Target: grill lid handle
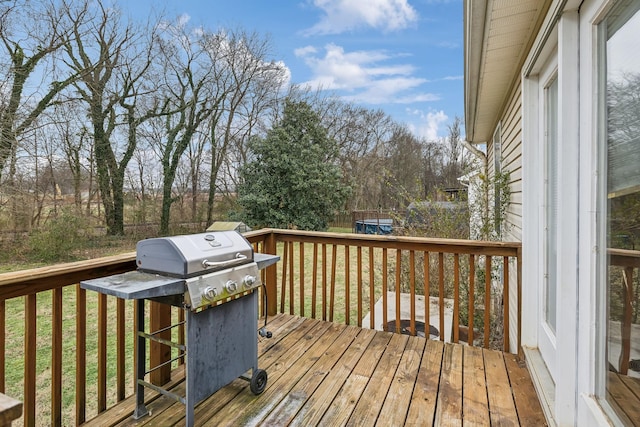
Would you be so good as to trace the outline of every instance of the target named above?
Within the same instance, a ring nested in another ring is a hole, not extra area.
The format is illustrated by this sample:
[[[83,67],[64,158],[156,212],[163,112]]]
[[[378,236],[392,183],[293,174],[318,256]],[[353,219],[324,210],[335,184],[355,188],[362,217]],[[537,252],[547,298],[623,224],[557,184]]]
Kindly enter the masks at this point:
[[[240,253],[236,253],[235,258],[230,260],[222,261],[216,261],[218,262],[205,260],[202,261],[202,265],[204,268],[219,267],[225,266],[237,263],[243,261],[247,259],[247,256]]]

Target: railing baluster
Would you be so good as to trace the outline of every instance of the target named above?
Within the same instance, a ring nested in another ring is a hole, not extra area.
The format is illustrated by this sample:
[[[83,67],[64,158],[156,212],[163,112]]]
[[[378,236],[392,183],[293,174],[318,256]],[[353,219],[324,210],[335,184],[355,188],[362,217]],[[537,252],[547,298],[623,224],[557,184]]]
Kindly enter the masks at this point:
[[[317,280],[318,268],[317,270],[318,262],[318,244],[314,242],[313,246],[312,277],[312,312],[311,316],[314,320],[316,317],[317,292]]]
[[[370,319],[370,323],[369,327],[372,329],[375,329],[375,287],[374,264],[374,249],[371,245],[368,249],[369,249],[369,285],[370,299],[369,303]]]
[[[283,245],[282,269],[281,291],[280,310],[281,313],[284,313],[285,300],[286,296],[286,282],[287,278],[288,256],[288,245],[285,241]]]
[[[62,425],[62,344],[63,340],[62,321],[63,317],[62,312],[62,288],[57,288],[52,291],[52,338],[51,385],[51,421],[52,425]]]
[[[329,311],[330,309],[329,317],[329,321],[333,322],[334,315],[335,299],[336,272],[337,256],[337,245],[333,244],[332,247],[332,260],[331,267],[330,298]]]
[[[383,328],[385,331],[389,329],[387,327],[388,319],[387,311],[388,307],[387,295],[388,289],[388,252],[387,248],[383,248],[382,253],[382,302],[383,308],[382,312],[383,320]]]
[[[410,249],[409,256],[409,262],[410,284],[410,335],[417,335],[416,324],[416,308],[415,303],[416,297],[415,286],[416,288],[415,277],[415,251]]]
[[[326,244],[322,243],[322,255],[323,253],[322,260],[323,260],[322,265],[322,320],[326,321],[327,319],[327,259],[327,249]]]
[[[270,316],[278,313],[278,276],[277,265],[273,265],[263,270],[266,287],[261,288],[264,293],[265,306],[262,315],[265,316]],[[263,248],[265,254],[278,255],[278,243],[275,233],[269,233],[260,237],[263,239]]]
[[[631,347],[631,329],[633,305],[633,278],[634,266],[628,266],[623,269],[622,286],[622,293],[623,309],[621,327],[621,349],[618,362],[619,368],[619,372],[623,375],[628,375]]]
[[[510,334],[509,323],[509,298],[510,300],[509,291],[509,258],[505,256],[503,259],[503,266],[504,271],[503,278],[503,303],[504,315],[503,319],[504,337],[504,351],[507,352],[509,351],[510,343],[509,332]]]
[[[24,366],[24,400],[23,404],[24,426],[35,426],[36,402],[36,384],[37,332],[36,322],[37,312],[37,302],[36,293],[26,295],[25,300],[25,319]]]
[[[402,252],[399,248],[396,251],[396,274],[395,297],[395,325],[396,333],[401,333],[401,317],[400,319],[401,311],[401,305],[400,301],[401,293],[401,266]]]
[[[5,393],[5,381],[6,375],[5,371],[6,349],[6,305],[4,299],[0,299],[0,355],[1,359],[0,368],[0,393]]]
[[[358,245],[357,250],[357,324],[360,328],[362,326],[363,308],[363,297],[362,293],[363,289],[362,264],[362,247]]]
[[[178,343],[185,345],[185,311],[181,309],[178,312],[178,322],[181,324],[178,328]],[[181,357],[178,361],[178,365],[183,365],[185,362],[185,357]],[[264,311],[262,316],[266,316],[266,306]],[[265,292],[264,290],[261,291]],[[135,308],[135,304],[134,305]]]
[[[453,342],[458,344],[459,340],[459,316],[460,312],[459,297],[459,272],[460,268],[459,261],[459,254],[455,252],[454,257],[454,306],[452,328],[453,326]]]
[[[426,251],[422,254],[424,255],[423,268],[424,295],[425,327],[425,337],[428,339],[430,335],[430,253]]]
[[[475,255],[470,253],[469,260],[469,282],[468,305],[468,343],[471,347],[473,345],[474,335],[475,296]]]
[[[293,241],[288,242],[289,250],[289,314],[292,315],[294,314],[294,256],[295,258],[294,250],[294,246]]]
[[[171,366],[165,363],[171,359],[171,347],[153,340],[149,342],[149,367],[160,367],[152,371],[149,378],[151,383],[160,386],[165,384],[170,381],[171,373]],[[162,330],[157,336],[162,339],[171,340],[171,332],[168,328],[171,324],[171,305],[151,301],[149,313],[149,325],[150,331],[156,332]],[[104,375],[106,384],[106,370]],[[106,314],[104,321],[106,325]],[[105,396],[106,394],[106,385],[105,386]],[[106,345],[104,351],[106,352]]]
[[[348,325],[350,324],[350,246],[346,244],[344,249],[345,262],[345,320],[345,324]]]
[[[76,405],[75,411],[76,423],[78,425],[86,421],[86,314],[86,290],[81,288],[78,283],[76,290],[76,365],[75,370],[76,376],[75,381],[76,397],[75,395]]]
[[[485,258],[485,281],[484,324],[484,347],[489,349],[490,331],[491,294],[491,279],[492,257],[487,255]]]
[[[300,289],[299,292],[300,314],[303,318],[305,315],[305,303],[304,282],[305,259],[304,252],[305,254],[304,247],[304,242],[299,242],[299,285]]]
[[[444,341],[444,284],[444,253],[439,251],[438,258],[439,260],[438,271],[439,297],[438,295],[439,305],[439,336],[441,341]]]

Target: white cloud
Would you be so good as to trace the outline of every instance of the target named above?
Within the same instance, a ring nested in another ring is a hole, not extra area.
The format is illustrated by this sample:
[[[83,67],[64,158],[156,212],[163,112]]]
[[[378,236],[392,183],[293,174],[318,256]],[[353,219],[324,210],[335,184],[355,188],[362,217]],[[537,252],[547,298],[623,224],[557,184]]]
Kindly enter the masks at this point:
[[[185,13],[177,17],[176,22],[177,26],[181,27],[186,26],[186,25],[191,19],[190,15],[189,15]]]
[[[345,100],[372,104],[395,103],[406,104],[416,102],[434,101],[440,98],[436,95],[420,92],[418,88],[429,80],[413,76],[416,68],[409,64],[386,64],[404,55],[391,55],[383,51],[361,51],[345,52],[343,48],[334,44],[327,44],[325,48],[325,56],[317,55],[316,50],[309,47],[297,49],[296,54],[303,59],[313,72],[313,79],[303,84],[314,89],[341,91]]]
[[[325,13],[317,24],[307,30],[305,34],[337,34],[358,29],[364,27],[369,27],[388,32],[406,28],[416,23],[419,16],[412,6],[408,4],[407,0],[313,0],[313,4]]]
[[[291,83],[291,71],[289,67],[282,61],[275,61],[269,64],[278,68],[279,68],[282,73],[282,80],[281,87],[283,91],[287,89]]]
[[[446,123],[449,118],[444,112],[443,110],[435,111],[431,111],[425,114],[425,112],[418,110],[409,110],[408,108],[407,112],[412,115],[418,116],[419,120],[417,123],[410,123],[409,126],[412,131],[419,136],[424,138],[428,141],[437,141],[439,138],[439,131]]]
[[[299,57],[302,57],[317,53],[317,50],[316,48],[312,46],[305,46],[305,47],[294,49],[294,54]]]
[[[310,86],[327,90],[352,90],[366,86],[370,80],[370,75],[367,71],[366,65],[382,60],[387,59],[388,55],[378,51],[358,51],[346,53],[343,48],[334,44],[329,44],[324,47],[326,52],[324,57],[315,56],[311,50],[306,48],[300,53],[305,62],[312,70],[314,77],[311,81],[306,83]],[[301,50],[295,50],[297,54]]]
[[[419,93],[417,94],[413,94],[398,98],[396,102],[398,103],[407,104],[419,102],[431,102],[440,100],[441,98],[440,96],[435,94],[429,93]]]

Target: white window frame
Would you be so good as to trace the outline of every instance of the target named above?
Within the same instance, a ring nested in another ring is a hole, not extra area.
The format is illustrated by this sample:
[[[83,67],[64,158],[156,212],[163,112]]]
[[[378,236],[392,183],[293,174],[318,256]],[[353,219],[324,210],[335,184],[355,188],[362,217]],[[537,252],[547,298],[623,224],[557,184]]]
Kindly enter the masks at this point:
[[[580,35],[581,65],[580,84],[582,88],[581,116],[589,118],[581,123],[580,132],[583,136],[581,141],[584,147],[580,161],[580,179],[582,183],[580,210],[582,217],[580,232],[583,239],[579,255],[582,266],[579,279],[586,291],[580,293],[579,308],[584,320],[591,326],[580,331],[578,354],[578,388],[580,398],[578,402],[578,425],[601,425],[606,423],[621,424],[618,416],[606,399],[606,380],[608,359],[606,354],[607,328],[607,238],[607,203],[606,172],[607,131],[603,89],[606,83],[605,52],[607,37],[602,24],[617,0],[586,0],[581,8]]]
[[[577,419],[578,337],[582,328],[578,323],[578,298],[579,282],[578,277],[580,238],[579,232],[580,150],[580,97],[578,77],[579,73],[579,19],[578,10],[580,3],[569,0],[553,2],[523,68],[523,156],[527,159],[522,163],[530,167],[523,169],[523,193],[527,194],[528,205],[523,205],[523,301],[537,301],[534,307],[526,308],[523,303],[523,344],[532,347],[528,363],[546,413],[558,425],[574,425]],[[542,361],[536,365],[536,359],[541,360],[540,353],[536,351],[540,338],[536,330],[541,321],[541,294],[544,280],[540,263],[544,260],[544,241],[541,228],[544,224],[544,178],[540,173],[544,164],[543,135],[540,135],[540,103],[539,88],[545,82],[540,80],[539,74],[557,46],[558,64],[558,120],[559,156],[558,181],[563,184],[559,187],[558,202],[559,218],[557,244],[558,257],[563,261],[558,264],[558,287],[556,337],[556,377],[552,380]]]
[[[617,0],[554,0],[529,53],[522,69],[523,117],[523,226],[522,343],[530,370],[545,412],[556,424],[587,426],[621,424],[606,400],[598,398],[605,394],[606,288],[606,272],[602,269],[607,229],[600,224],[606,213],[606,201],[601,198],[605,182],[601,175],[605,170],[602,141],[604,130],[599,121],[604,106],[598,100],[601,89],[597,78],[602,75],[598,54],[603,54],[598,44],[601,37],[598,26]],[[539,306],[538,293],[543,280],[540,263],[543,258],[543,243],[540,230],[543,225],[543,209],[540,198],[543,187],[539,173],[544,157],[539,143],[539,84],[538,76],[541,67],[556,45],[558,50],[559,93],[562,128],[559,132],[563,150],[568,147],[560,166],[565,175],[559,180],[576,194],[565,193],[560,195],[566,208],[571,208],[563,223],[574,223],[570,230],[564,230],[560,238],[564,245],[561,249],[562,269],[560,277],[562,289],[558,304],[566,308],[562,318],[558,318],[558,352],[562,355],[558,369],[561,373],[556,384],[551,384],[551,393],[540,380],[540,363],[536,362],[537,333]],[[575,161],[564,164],[574,155]],[[566,195],[573,198],[567,202]]]

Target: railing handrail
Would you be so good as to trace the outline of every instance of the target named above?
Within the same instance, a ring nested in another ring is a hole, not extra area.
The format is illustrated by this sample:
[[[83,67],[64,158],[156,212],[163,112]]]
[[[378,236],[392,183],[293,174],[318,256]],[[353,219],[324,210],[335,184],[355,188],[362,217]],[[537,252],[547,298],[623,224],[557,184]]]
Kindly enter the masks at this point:
[[[307,238],[309,243],[323,243],[327,244],[338,243],[343,245],[352,242],[354,245],[409,249],[414,245],[419,245],[421,250],[443,246],[447,247],[446,252],[468,253],[499,256],[516,256],[518,249],[522,247],[521,242],[499,242],[475,240],[445,239],[403,236],[383,236],[366,234],[322,232],[267,228],[243,233],[248,241],[259,241],[263,237],[273,234],[279,241],[290,241],[292,236]],[[0,274],[0,299],[12,298],[76,283],[100,276],[95,270],[126,271],[135,270],[135,251],[121,254],[66,263],[9,272]],[[612,255],[640,260],[640,251],[610,250]],[[17,288],[25,292],[20,293]],[[47,284],[41,283],[46,280]]]
[[[297,230],[273,229],[263,229],[256,232],[249,232],[244,234],[248,239],[273,233],[279,241],[297,240],[304,237],[309,243],[340,244],[351,244],[355,246],[371,246],[395,249],[413,249],[430,251],[430,248],[446,247],[445,252],[452,252],[468,254],[479,254],[495,256],[508,256],[516,257],[518,251],[522,246],[522,242],[507,242],[472,240],[422,237],[378,235],[349,233],[321,232]]]
[[[81,281],[112,274],[135,270],[135,251],[122,254],[48,266],[0,274],[0,299],[7,299],[22,296],[75,284]]]
[[[610,264],[615,266],[640,268],[640,251],[624,249],[612,248],[608,248],[607,253],[610,258]]]

